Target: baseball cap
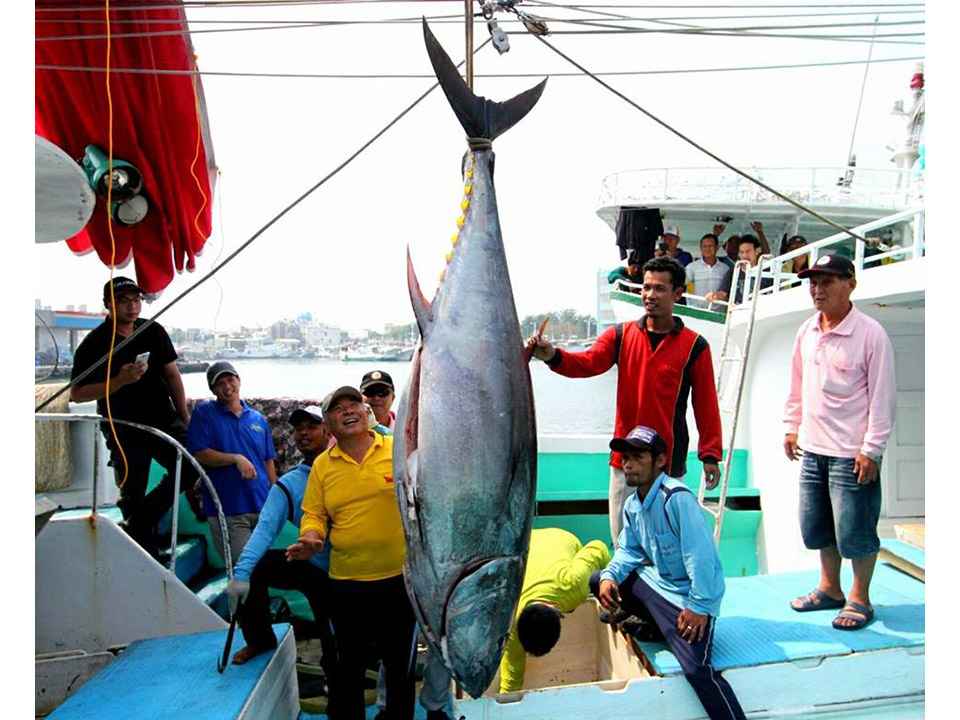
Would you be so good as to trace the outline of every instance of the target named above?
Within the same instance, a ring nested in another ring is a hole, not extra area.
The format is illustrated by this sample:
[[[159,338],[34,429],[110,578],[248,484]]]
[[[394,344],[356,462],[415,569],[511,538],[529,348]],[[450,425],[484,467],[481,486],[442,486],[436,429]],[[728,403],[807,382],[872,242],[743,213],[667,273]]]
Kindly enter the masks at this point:
[[[348,397],[359,402],[363,402],[362,394],[355,388],[351,386],[342,386],[327,395],[323,400],[321,406],[321,410],[322,416],[326,416],[335,401],[343,397]]]
[[[852,261],[844,256],[843,255],[824,255],[819,257],[813,265],[799,272],[797,277],[801,278],[805,278],[815,273],[827,273],[850,278],[855,278],[855,267]]]
[[[208,386],[212,389],[222,375],[227,374],[231,374],[239,378],[239,375],[232,364],[229,361],[219,360],[210,365],[206,372]]]
[[[133,291],[142,295],[146,293],[138,286],[136,282],[129,278],[124,276],[115,276],[112,280],[104,284],[103,293],[104,300],[109,300],[111,292],[111,283],[113,286],[113,292],[114,296],[118,296],[122,293]]]
[[[289,423],[294,426],[303,420],[307,420],[319,423],[323,420],[322,412],[321,408],[314,405],[310,405],[296,408],[291,414],[289,418]]]
[[[657,454],[666,453],[666,443],[655,430],[646,426],[639,425],[629,432],[625,438],[614,438],[609,445],[610,449],[617,452],[626,452],[632,450],[650,450]]]
[[[672,225],[666,227],[662,233],[661,237],[671,235],[671,236],[680,237],[679,227]]]
[[[393,391],[394,385],[391,376],[383,371],[375,370],[365,374],[362,379],[360,386],[360,391],[364,392],[372,386],[380,384],[388,386]]]

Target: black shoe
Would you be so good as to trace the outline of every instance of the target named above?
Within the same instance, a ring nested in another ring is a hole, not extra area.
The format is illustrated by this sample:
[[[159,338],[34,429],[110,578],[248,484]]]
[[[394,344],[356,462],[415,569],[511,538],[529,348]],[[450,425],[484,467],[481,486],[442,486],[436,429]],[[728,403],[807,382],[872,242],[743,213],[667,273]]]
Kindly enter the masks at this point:
[[[428,710],[426,716],[427,720],[450,720],[450,716],[443,710]]]
[[[622,632],[642,642],[665,642],[665,638],[659,628],[654,624],[634,616],[630,616],[621,623],[620,628]]]
[[[630,614],[621,609],[614,612],[604,609],[598,615],[600,621],[607,624],[616,625],[622,622],[628,618]]]
[[[380,710],[377,714],[372,720],[388,720],[389,717],[386,710]]]

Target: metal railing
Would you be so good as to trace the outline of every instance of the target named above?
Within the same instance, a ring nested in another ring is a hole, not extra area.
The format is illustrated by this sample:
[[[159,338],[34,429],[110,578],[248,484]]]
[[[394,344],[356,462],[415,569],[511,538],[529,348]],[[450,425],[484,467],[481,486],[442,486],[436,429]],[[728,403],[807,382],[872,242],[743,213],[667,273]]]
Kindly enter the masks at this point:
[[[837,233],[784,254],[771,258],[767,269],[759,270],[760,263],[748,271],[749,277],[772,277],[772,285],[759,289],[759,295],[769,295],[778,293],[793,286],[791,282],[797,279],[797,274],[790,272],[783,272],[782,268],[787,262],[805,255],[809,255],[809,266],[813,267],[822,251],[844,244],[854,243],[853,262],[857,273],[888,258],[898,261],[904,261],[923,257],[925,250],[925,210],[921,207],[908,209],[852,228],[851,232],[861,236],[908,222],[912,222],[912,231],[909,245],[898,245],[870,256],[866,256],[867,244],[847,233]],[[749,300],[746,291],[738,304],[744,304]]]
[[[779,203],[783,201],[754,183],[731,171],[715,167],[695,168],[652,168],[622,171],[605,176],[601,184],[598,207],[611,207],[661,201],[760,203]],[[919,191],[910,181],[913,171],[901,169],[850,168],[843,166],[826,167],[783,167],[751,168],[752,174],[795,200],[808,203],[858,205],[895,209],[916,202]]]
[[[219,497],[212,482],[198,461],[174,438],[164,432],[153,427],[129,421],[113,418],[113,424],[128,426],[148,433],[160,438],[175,448],[177,452],[174,479],[171,531],[170,572],[175,574],[178,531],[179,503],[182,460],[185,456],[196,470],[210,493],[217,512],[222,538],[222,550],[228,579],[233,580],[233,561],[229,541],[229,533]],[[35,422],[87,422],[100,424],[110,422],[107,418],[97,414],[63,413],[35,413]],[[99,481],[99,437],[94,433],[94,464],[91,517],[95,517],[97,513],[97,500]]]

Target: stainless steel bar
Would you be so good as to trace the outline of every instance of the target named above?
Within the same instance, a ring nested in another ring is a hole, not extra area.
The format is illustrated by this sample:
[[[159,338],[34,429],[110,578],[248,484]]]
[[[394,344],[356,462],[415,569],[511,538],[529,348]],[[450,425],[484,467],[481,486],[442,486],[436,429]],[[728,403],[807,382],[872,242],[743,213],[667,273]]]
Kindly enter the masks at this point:
[[[183,454],[178,450],[175,468],[174,481],[174,487],[172,509],[170,563],[169,569],[175,576],[176,564],[176,552],[178,536],[178,526],[180,499],[181,470]]]

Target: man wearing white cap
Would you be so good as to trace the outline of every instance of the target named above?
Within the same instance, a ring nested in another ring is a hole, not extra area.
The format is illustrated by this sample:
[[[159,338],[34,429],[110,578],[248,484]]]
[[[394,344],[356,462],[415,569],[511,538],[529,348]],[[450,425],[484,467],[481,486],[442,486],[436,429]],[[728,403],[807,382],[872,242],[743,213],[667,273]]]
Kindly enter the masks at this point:
[[[254,529],[270,488],[277,481],[274,460],[276,455],[270,429],[265,417],[240,398],[240,377],[232,364],[226,361],[216,361],[207,370],[208,385],[217,399],[201,403],[194,411],[188,433],[188,449],[200,463],[204,465],[219,497],[226,520],[232,559],[238,558]],[[224,542],[215,506],[206,486],[202,486],[203,510],[207,516],[216,550],[223,556]]]
[[[681,265],[685,267],[693,261],[693,256],[688,252],[677,247],[680,240],[680,232],[677,226],[673,225],[665,228],[665,229],[660,239],[669,246],[668,256],[678,261]]]

